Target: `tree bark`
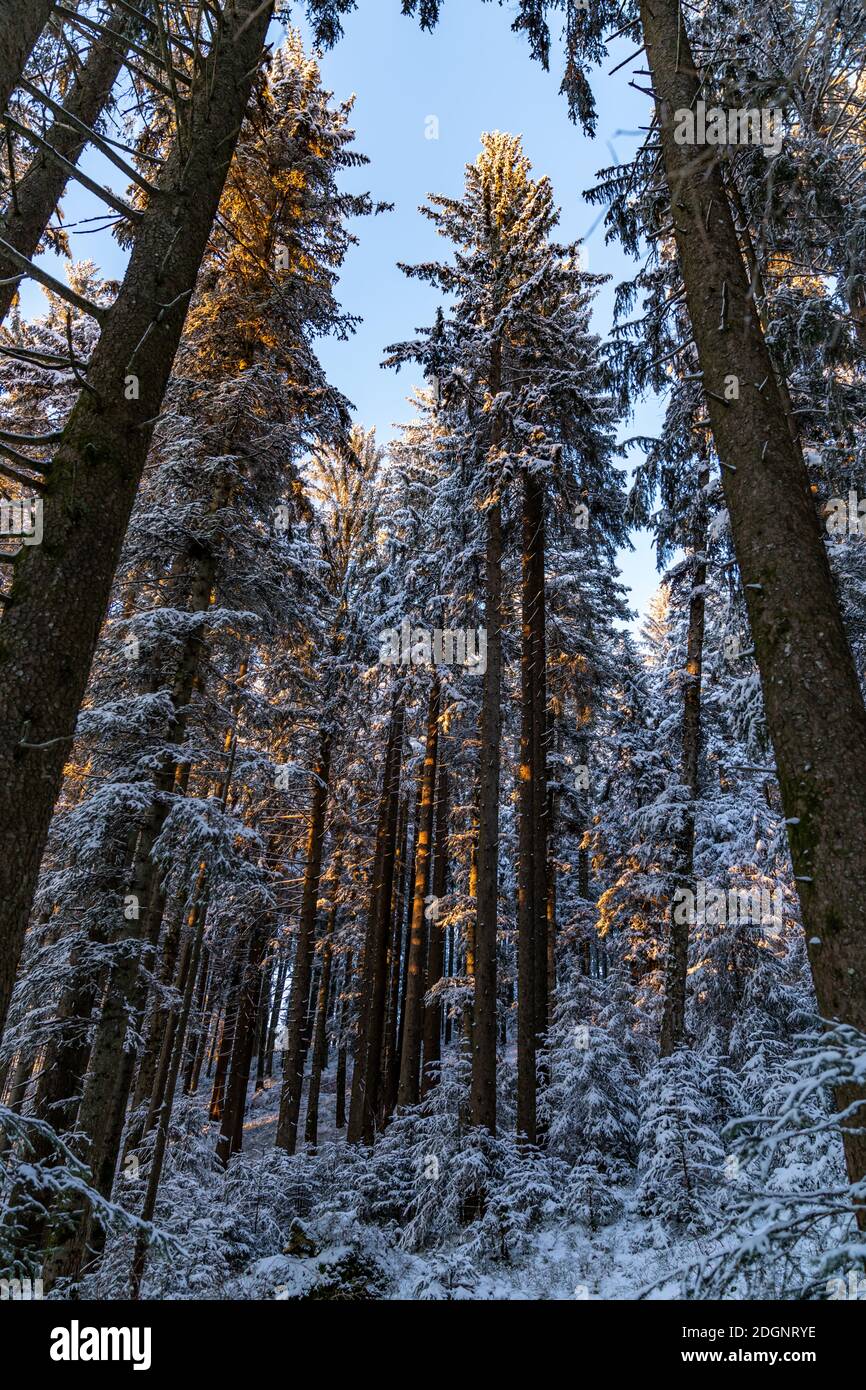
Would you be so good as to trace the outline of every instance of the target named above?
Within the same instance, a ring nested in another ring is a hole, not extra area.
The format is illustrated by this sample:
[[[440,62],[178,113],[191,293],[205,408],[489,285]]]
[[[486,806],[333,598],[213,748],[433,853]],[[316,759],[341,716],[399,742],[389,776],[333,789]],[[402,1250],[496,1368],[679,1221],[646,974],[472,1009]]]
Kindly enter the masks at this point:
[[[538,477],[529,476],[527,540],[530,546],[528,571],[529,585],[529,624],[531,637],[532,765],[533,900],[535,947],[535,1005],[536,1061],[539,1085],[545,1085],[547,1078],[547,1037],[550,1003],[549,989],[550,953],[548,910],[548,877],[549,810],[547,764],[550,722],[547,700],[546,658],[546,529],[544,484]],[[536,1115],[536,1138],[541,1138]]]
[[[403,797],[400,813],[397,844],[391,938],[389,948],[389,995],[385,1034],[382,1051],[382,1077],[380,1121],[383,1125],[393,1112],[396,1103],[400,1050],[401,983],[404,953],[404,930],[405,908],[410,871],[408,862],[409,828],[409,795]]]
[[[305,1123],[305,1144],[315,1150],[318,1140],[319,1108],[322,1076],[325,1068],[327,1048],[327,1020],[330,992],[334,928],[338,908],[335,900],[329,912],[322,949],[322,961],[312,1048],[311,1067]]]
[[[225,1167],[230,1157],[242,1150],[243,1124],[255,1037],[260,992],[262,963],[266,952],[270,925],[267,921],[251,933],[247,951],[247,956],[239,998],[229,1074],[221,1120],[221,1127],[216,1149],[217,1160]]]
[[[171,1113],[182,1059],[196,976],[200,958],[204,922],[202,916],[196,924],[190,964],[186,981],[163,1102],[160,1111],[154,1149],[141,1216],[142,1220],[150,1223],[154,1214],[167,1144]],[[147,1235],[139,1231],[135,1245],[131,1276],[131,1297],[135,1299],[139,1298],[147,1251]]]
[[[538,1140],[537,1111],[538,1055],[547,1026],[548,938],[546,877],[547,857],[547,788],[545,771],[547,731],[545,657],[544,497],[540,482],[527,468],[523,477],[522,629],[521,658],[521,718],[519,786],[518,971],[517,1130],[533,1146]]]
[[[484,605],[487,634],[487,666],[484,676],[480,730],[480,757],[477,848],[476,853],[477,887],[473,950],[474,972],[474,997],[471,1015],[471,1051],[472,1065],[469,1112],[471,1124],[496,1132],[496,1023],[499,829],[502,651],[502,564],[503,548],[501,503],[498,495],[487,510]],[[488,388],[490,396],[496,398],[502,386],[502,348],[498,342],[492,352]],[[494,426],[492,446],[499,444],[499,428]]]
[[[291,1154],[295,1153],[306,1055],[304,1037],[315,942],[315,924],[325,835],[332,747],[332,734],[323,729],[313,775],[312,800],[301,908],[293,973],[288,1006],[287,1034],[280,1108],[276,1144]]]
[[[277,1031],[288,969],[288,950],[286,944],[282,942],[281,957],[277,972],[276,982],[268,1026],[267,1039],[266,1076],[270,1079],[273,1075],[273,1061]]]
[[[198,1091],[199,1078],[210,1029],[212,1002],[209,996],[211,983],[210,966],[210,951],[203,946],[199,968],[199,980],[195,1014],[195,1025],[190,1034],[187,1069],[184,1080],[183,1090],[185,1095],[193,1095]]]
[[[44,544],[21,548],[0,626],[0,724],[7,732],[0,746],[0,835],[8,848],[0,860],[0,1032],[5,1021],[51,814],[60,785],[123,539],[200,265],[259,64],[273,1],[230,0],[213,50],[191,88],[184,138],[176,141],[160,178],[159,190],[141,220],[122,289],[105,317],[83,389],[66,425],[51,467],[44,503]],[[27,30],[40,28],[47,5],[17,0]],[[11,44],[6,29],[0,44],[0,98]],[[138,377],[138,399],[129,399],[128,377]]]
[[[444,971],[445,943],[440,904],[447,891],[448,853],[449,781],[448,770],[443,761],[439,771],[436,799],[436,825],[432,883],[433,911],[429,918],[429,934],[425,986],[425,996],[441,981]],[[422,1097],[439,1081],[438,1066],[441,1058],[442,1005],[437,1001],[424,1005],[423,1038],[423,1067],[421,1091]]]
[[[373,1144],[381,1087],[381,1060],[387,996],[387,955],[390,935],[399,807],[404,718],[402,695],[396,691],[391,715],[382,784],[371,897],[366,937],[347,1142]]]
[[[681,780],[688,799],[684,821],[675,850],[678,861],[678,887],[694,892],[694,853],[696,805],[700,790],[701,712],[705,607],[707,520],[702,498],[709,475],[705,467],[699,473],[692,538],[691,592],[688,617],[686,663],[683,681],[683,711],[681,761]],[[669,936],[664,1005],[660,1037],[660,1056],[669,1056],[684,1039],[689,936],[688,921],[677,922],[672,911]]]
[[[474,999],[472,1013],[472,1074],[470,1094],[470,1123],[496,1133],[496,1023],[499,829],[502,649],[502,554],[503,550],[501,504],[496,500],[487,511],[485,595],[485,621],[487,629],[487,663],[482,700],[480,743],[479,813],[476,859],[477,875],[476,915],[474,933]]]
[[[77,123],[93,128],[108,101],[123,64],[123,55],[116,43],[95,35],[83,67],[77,75],[64,104],[65,117],[57,115],[43,139],[69,163],[76,164],[89,139]],[[17,180],[15,195],[10,201],[0,225],[0,236],[29,260],[35,255],[44,232],[64,192],[69,176],[63,165],[38,152],[21,178]],[[5,318],[17,291],[16,277],[21,267],[0,253],[0,323]],[[142,22],[121,5],[116,5],[106,21],[107,27],[134,40],[142,30]],[[151,0],[145,0],[141,8],[146,9]]]
[[[417,1105],[419,1097],[425,945],[425,902],[428,891],[432,842],[434,799],[438,747],[441,691],[438,675],[434,673],[429,697],[425,757],[420,782],[420,810],[416,840],[414,887],[409,938],[404,1022],[397,1101],[399,1106]]]
[[[660,135],[688,309],[703,377],[739,570],[744,586],[769,733],[773,744],[820,1014],[866,1031],[866,866],[861,848],[866,840],[866,792],[861,771],[866,762],[866,714],[801,453],[788,432],[783,401],[751,296],[716,150],[678,145],[674,137],[675,112],[694,106],[700,86],[681,9],[676,0],[640,0],[643,35],[658,102]],[[866,1174],[866,1134],[845,1134],[846,1161],[853,1182]],[[843,1104],[863,1103],[863,1092],[850,1089],[838,1097]],[[725,402],[726,379],[739,382],[739,399]]]
[[[53,11],[55,0],[4,0],[2,19],[0,26],[0,113],[4,112],[24,71],[31,53]]]
[[[234,1040],[234,1035],[237,1018],[237,1003],[243,968],[244,954],[242,942],[238,942],[234,951],[230,975],[226,987],[222,1026],[215,1049],[216,1056],[213,1083],[209,1111],[210,1121],[221,1121],[225,1099],[225,1088]]]
[[[353,960],[353,952],[350,947],[346,953],[343,974],[341,997],[339,1003],[339,1038],[337,1052],[335,1125],[338,1130],[346,1127],[346,1083],[349,1021]]]

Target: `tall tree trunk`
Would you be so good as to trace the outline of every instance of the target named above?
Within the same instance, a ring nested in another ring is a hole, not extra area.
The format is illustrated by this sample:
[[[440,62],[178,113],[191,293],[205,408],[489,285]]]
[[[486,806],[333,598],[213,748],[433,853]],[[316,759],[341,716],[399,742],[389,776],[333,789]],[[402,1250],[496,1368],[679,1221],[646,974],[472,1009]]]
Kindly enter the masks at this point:
[[[442,980],[444,969],[444,929],[441,923],[441,901],[447,891],[448,850],[449,786],[448,770],[443,760],[439,772],[436,800],[436,825],[432,883],[433,908],[428,915],[429,926],[425,989],[426,995]],[[438,1082],[438,1065],[441,1060],[442,1004],[437,1001],[424,1005],[422,1097]]]
[[[381,1088],[381,1062],[387,995],[387,956],[390,934],[399,809],[404,717],[404,706],[399,689],[395,694],[390,720],[381,794],[371,898],[366,937],[347,1142],[372,1144]]]
[[[556,988],[557,891],[557,875],[555,851],[559,832],[560,795],[553,782],[549,780],[547,800],[548,828],[547,859],[547,978],[548,999],[553,1000]],[[555,711],[552,707],[548,713],[548,746],[555,749],[557,756],[557,767],[559,769],[562,750],[562,724]]]
[[[694,854],[696,807],[700,789],[701,714],[705,605],[707,520],[702,493],[710,477],[706,467],[702,467],[698,479],[698,491],[691,543],[692,559],[685,673],[683,677],[683,716],[681,740],[681,780],[688,799],[684,820],[676,844],[678,887],[694,892]],[[660,1055],[670,1056],[684,1039],[689,937],[688,921],[678,922],[671,910],[664,1003],[660,1037]]]
[[[538,1141],[537,1113],[538,1053],[547,1026],[548,938],[546,877],[547,857],[547,790],[545,768],[547,732],[545,657],[544,497],[542,483],[527,468],[523,475],[522,627],[521,660],[521,718],[519,788],[518,967],[517,1130],[532,1145]]]
[[[419,1097],[425,952],[425,901],[427,896],[430,872],[441,693],[438,674],[434,673],[429,696],[425,756],[420,782],[421,800],[416,840],[414,884],[408,954],[405,1011],[398,1089],[398,1106],[409,1106],[417,1104]]]
[[[446,978],[450,979],[454,977],[455,959],[455,930],[453,926],[446,931],[446,959],[445,970]],[[444,1042],[446,1047],[450,1045],[452,1036],[452,1012],[449,1008],[446,1013],[444,1028]]]
[[[406,1017],[406,1005],[409,971],[409,957],[411,945],[411,926],[414,897],[413,890],[418,843],[418,828],[421,817],[421,804],[423,792],[423,779],[419,778],[415,800],[414,817],[410,833],[411,850],[408,857],[404,891],[405,901],[405,918],[401,932],[400,957],[398,964],[399,982],[399,1002],[397,1032],[397,1042],[390,1090],[386,1096],[384,1109],[386,1119],[396,1109],[399,1086],[400,1063],[402,1056]]]
[[[221,1121],[225,1099],[225,1090],[233,1044],[238,1011],[237,1003],[244,965],[245,952],[243,942],[239,941],[235,946],[230,974],[226,987],[222,1026],[216,1046],[216,1058],[211,1098],[209,1108],[210,1121]]]
[[[267,1036],[270,1000],[270,993],[272,970],[272,962],[268,962],[267,966],[263,965],[261,973],[260,990],[256,1036],[256,1071],[255,1092],[258,1093],[264,1089],[265,1081],[265,1071],[267,1048]]]
[[[761,331],[722,178],[718,151],[679,145],[674,136],[675,112],[694,107],[700,87],[681,7],[676,0],[640,0],[643,36],[658,102],[660,136],[688,308],[703,377],[739,570],[744,586],[769,733],[772,738],[818,1004],[823,1018],[841,1020],[866,1032],[866,868],[861,848],[866,840],[866,714],[833,583],[803,458],[788,432],[783,401]],[[866,1173],[866,1125],[844,1135],[848,1172],[854,1182]],[[842,1104],[864,1103],[863,1092],[849,1087],[838,1096]],[[733,378],[739,383],[739,400],[725,401],[725,387]],[[860,1210],[861,1226],[866,1230],[866,1211]]]
[[[325,836],[332,746],[332,736],[329,730],[322,730],[313,776],[312,800],[301,908],[293,973],[288,1007],[287,1034],[280,1108],[276,1144],[291,1154],[295,1153],[306,1056],[304,1037],[314,951],[316,913]]]
[[[155,999],[150,1012],[144,1046],[141,1053],[131,1104],[134,1110],[152,1097],[155,1078],[161,1055],[165,1052],[165,1038],[172,1010]],[[171,988],[177,969],[181,938],[182,913],[178,910],[170,919],[160,947],[160,982],[167,989]],[[167,1067],[171,1055],[166,1060]]]
[[[527,540],[529,544],[529,623],[532,646],[531,679],[532,725],[532,772],[533,896],[535,951],[535,1005],[536,1061],[539,1082],[543,1087],[547,1079],[547,1034],[549,1023],[549,991],[548,857],[549,815],[547,766],[550,720],[547,702],[546,656],[546,583],[545,498],[543,481],[528,474],[528,514]],[[541,1137],[536,1116],[536,1139]]]
[[[199,968],[199,979],[195,1013],[195,1022],[190,1034],[187,1069],[184,1080],[183,1090],[185,1095],[193,1095],[198,1091],[199,1078],[210,1028],[212,1002],[209,997],[211,981],[210,974],[210,951],[203,946]]]
[[[277,1031],[288,969],[289,957],[287,945],[283,942],[281,946],[280,960],[277,972],[276,982],[268,1026],[267,1039],[266,1077],[271,1078],[273,1074],[273,1061]]]
[[[496,1133],[496,1034],[499,820],[501,742],[502,618],[502,568],[503,546],[501,501],[497,493],[487,510],[484,604],[487,635],[487,665],[484,677],[480,726],[480,754],[477,846],[476,853],[477,888],[473,948],[474,996],[471,1015],[466,1018],[471,1028],[472,1068],[469,1109],[470,1123]],[[488,392],[494,399],[502,388],[502,345],[498,340],[491,351]],[[491,445],[495,450],[501,442],[499,424],[493,426]]]
[[[53,11],[55,0],[4,0],[0,26],[0,114],[4,111],[24,71],[31,53]]]
[[[178,1024],[174,1040],[171,1061],[157,1126],[156,1137],[141,1216],[142,1221],[151,1222],[154,1214],[167,1144],[171,1114],[182,1057],[202,943],[203,917],[195,925],[195,934]],[[147,1248],[147,1234],[141,1230],[136,1238],[131,1275],[131,1297],[138,1299],[145,1265]]]
[[[82,126],[93,127],[107,103],[123,64],[121,46],[96,35],[62,108],[55,110],[55,120],[43,138],[69,164],[76,164],[89,138]],[[0,237],[29,260],[35,255],[43,234],[63,194],[69,175],[62,163],[39,151],[17,183],[0,224]],[[16,277],[22,272],[20,266],[0,253],[0,323],[5,318],[18,288]],[[106,22],[107,27],[134,40],[143,28],[142,20],[129,12],[125,6],[116,3]],[[143,0],[141,9],[146,10],[151,0]]]
[[[270,923],[266,921],[251,932],[247,948],[247,956],[239,998],[231,1061],[216,1152],[217,1160],[226,1167],[230,1157],[241,1151],[246,1101],[255,1039],[261,984],[262,963],[266,952]]]
[[[497,499],[487,510],[485,594],[485,621],[487,629],[487,667],[484,677],[481,714],[478,831],[476,856],[477,876],[476,915],[474,929],[474,999],[472,1013],[472,1074],[470,1094],[470,1123],[496,1133],[496,1024],[499,832],[502,650],[502,561],[503,547],[501,505]]]
[[[405,795],[401,804],[397,841],[391,939],[389,947],[389,992],[385,1034],[382,1051],[382,1076],[380,1121],[383,1125],[393,1112],[396,1103],[400,1050],[399,1022],[401,1011],[401,985],[404,951],[404,929],[405,909],[410,873],[408,861],[409,827],[409,796]]]
[[[338,1130],[346,1127],[346,1092],[348,1037],[352,978],[353,962],[353,952],[351,948],[346,951],[343,975],[341,997],[339,1003],[339,1037],[337,1053],[335,1126]]]
[[[305,1122],[305,1143],[312,1148],[316,1147],[318,1140],[319,1106],[322,1076],[325,1068],[327,1048],[327,1020],[330,992],[334,928],[338,908],[335,900],[328,914],[322,950],[322,959],[311,1060],[311,1068]]]
[[[229,0],[215,46],[192,84],[183,138],[177,138],[160,177],[160,190],[142,216],[123,285],[115,303],[104,316],[83,389],[65,427],[52,464],[44,502],[45,544],[21,548],[0,626],[0,725],[8,732],[0,745],[0,837],[9,848],[0,859],[0,1032],[5,1021],[53,806],[58,794],[120,550],[198,272],[261,57],[273,0]],[[48,7],[34,0],[14,0],[24,22],[12,42],[5,28],[0,43],[0,102],[13,42],[20,52],[23,32],[38,31]],[[129,376],[137,377],[137,398],[130,398]]]

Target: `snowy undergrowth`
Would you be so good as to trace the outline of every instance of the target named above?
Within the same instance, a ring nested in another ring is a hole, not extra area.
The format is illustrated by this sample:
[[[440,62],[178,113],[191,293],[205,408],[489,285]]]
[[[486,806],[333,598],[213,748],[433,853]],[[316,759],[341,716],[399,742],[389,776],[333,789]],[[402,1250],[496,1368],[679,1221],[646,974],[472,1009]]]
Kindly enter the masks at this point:
[[[716,1058],[699,1065],[690,1051],[648,1066],[635,1095],[589,1086],[590,1058],[578,1057],[576,1070],[585,1110],[575,1109],[570,1130],[553,1127],[544,1152],[522,1150],[510,1129],[494,1139],[464,1125],[465,1063],[458,1054],[445,1060],[440,1083],[419,1107],[400,1113],[370,1151],[330,1138],[317,1149],[290,1157],[271,1146],[279,1086],[259,1094],[249,1109],[247,1150],[222,1171],[213,1160],[214,1135],[200,1102],[186,1102],[178,1111],[157,1220],[180,1247],[169,1257],[151,1254],[143,1292],[146,1298],[258,1300],[525,1300],[827,1297],[828,1275],[857,1266],[866,1252],[855,1236],[834,1116],[823,1100],[840,1071],[849,1076],[863,1054],[862,1039],[838,1038],[804,1053],[798,1080],[782,1069],[763,1113],[724,1123],[724,1092],[736,1082]],[[101,1299],[124,1296],[131,1238],[122,1234],[110,1242],[102,1269],[86,1292]],[[620,1157],[602,1159],[590,1136],[594,1126],[611,1135],[615,1102],[631,1124],[620,1129]],[[559,1102],[567,1101],[561,1067]]]

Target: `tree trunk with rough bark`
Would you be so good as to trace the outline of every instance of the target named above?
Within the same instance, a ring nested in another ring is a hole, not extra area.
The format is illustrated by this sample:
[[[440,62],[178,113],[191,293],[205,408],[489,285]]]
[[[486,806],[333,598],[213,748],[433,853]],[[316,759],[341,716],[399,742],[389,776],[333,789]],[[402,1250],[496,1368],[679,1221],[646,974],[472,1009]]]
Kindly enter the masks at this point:
[[[40,546],[23,547],[14,565],[12,584],[0,623],[0,724],[7,733],[0,746],[0,837],[8,848],[0,860],[0,1031],[5,1021],[53,806],[58,793],[127,525],[198,273],[261,56],[273,5],[252,0],[229,0],[220,33],[192,87],[183,139],[177,139],[159,179],[159,189],[141,219],[123,285],[111,310],[98,314],[103,328],[87,372],[87,381],[67,422],[53,460],[43,504],[44,541]],[[0,38],[0,99],[11,46]],[[27,25],[42,5],[26,0]],[[137,377],[137,398],[128,391],[130,376]]]
[[[54,111],[55,120],[42,138],[68,163],[75,165],[89,140],[85,127],[94,127],[108,101],[123,64],[123,54],[116,43],[109,44],[105,38],[95,35],[83,66],[77,75],[60,111]],[[69,176],[68,168],[39,150],[21,177],[17,179],[14,193],[0,222],[0,237],[22,255],[32,260],[54,211],[63,195]],[[0,252],[0,323],[5,317],[19,288],[15,278],[21,274],[21,267]],[[118,3],[106,21],[107,27],[134,40],[143,28],[142,21]],[[141,9],[147,9],[149,0],[144,0]]]
[[[404,706],[399,691],[395,695],[390,721],[382,783],[371,899],[366,937],[347,1142],[372,1144],[381,1090],[381,1060],[387,997],[387,953],[391,930],[393,890],[399,810],[404,718]]]
[[[281,1100],[276,1143],[290,1154],[295,1153],[306,1053],[304,1038],[315,943],[315,924],[325,836],[332,748],[332,736],[329,730],[322,730],[313,775],[312,800],[301,908],[293,973],[289,1000]]]
[[[31,53],[54,9],[55,0],[4,0],[0,18],[0,113],[4,112],[11,97],[22,76]]]
[[[425,952],[425,910],[430,874],[441,693],[438,675],[434,673],[428,704],[425,757],[420,780],[420,809],[416,838],[414,885],[409,940],[403,1034],[397,1100],[399,1106],[417,1105],[419,1097]]]
[[[484,675],[480,729],[478,828],[476,856],[476,913],[473,936],[474,999],[470,1018],[472,1067],[469,1110],[471,1124],[496,1133],[496,1033],[499,825],[501,729],[503,545],[501,501],[497,495],[486,510],[486,545],[484,603],[487,634],[487,666]],[[488,392],[495,399],[502,387],[502,348],[497,342],[491,356]],[[498,427],[494,427],[492,446],[500,444]]]
[[[517,1131],[532,1145],[538,1141],[537,1107],[538,1059],[547,1025],[548,1004],[547,839],[547,808],[546,747],[547,742],[544,541],[544,500],[542,483],[528,470],[523,473],[522,626],[521,661],[521,720],[519,785],[518,966]]]
[[[338,905],[334,902],[328,915],[322,949],[322,961],[312,1047],[311,1066],[305,1122],[305,1144],[315,1150],[318,1140],[319,1108],[322,1076],[325,1068],[327,1049],[327,1021],[330,993],[334,928]]]
[[[449,775],[443,760],[439,773],[436,797],[436,828],[431,892],[433,899],[428,917],[429,933],[425,986],[426,995],[443,979],[445,948],[441,903],[447,891],[448,859]],[[422,1098],[438,1081],[438,1066],[441,1058],[442,1005],[438,1002],[424,1004]]]
[[[336,1103],[335,1122],[337,1130],[345,1128],[347,1119],[346,1114],[346,1094],[348,1039],[353,963],[353,952],[350,947],[346,953],[343,974],[341,997],[339,1003],[339,1036],[337,1052],[336,1083]]]
[[[705,604],[707,525],[706,511],[701,499],[709,477],[707,470],[702,468],[698,480],[699,491],[691,540],[691,591],[688,616],[686,662],[683,678],[683,716],[681,740],[681,780],[689,800],[676,850],[678,861],[678,887],[694,892],[694,850],[696,805],[700,790],[701,714]],[[677,921],[672,909],[666,967],[665,995],[660,1037],[660,1056],[669,1056],[684,1039],[689,937],[688,921]]]
[[[396,1105],[400,1049],[399,1042],[399,1025],[401,1002],[401,975],[404,951],[404,923],[409,871],[408,862],[409,798],[406,794],[401,803],[397,840],[391,937],[389,945],[389,992],[385,1034],[382,1051],[382,1075],[380,1123],[384,1124]]]
[[[242,1150],[243,1124],[255,1038],[260,993],[262,964],[267,947],[270,924],[266,921],[251,933],[238,1005],[237,1021],[235,1027],[231,1061],[216,1152],[217,1160],[226,1167],[230,1157]]]
[[[703,377],[738,566],[744,587],[768,728],[773,743],[811,966],[821,1015],[866,1029],[866,792],[861,771],[866,762],[866,714],[832,579],[804,461],[788,430],[783,398],[762,334],[723,181],[718,150],[677,144],[674,113],[694,106],[700,87],[682,10],[676,0],[640,0],[641,24],[659,110],[659,131],[688,310]],[[866,1128],[846,1133],[847,1170],[855,1182],[866,1174]],[[863,1093],[849,1088],[838,1097],[843,1105],[863,1103]],[[740,398],[725,400],[725,385],[737,380]]]

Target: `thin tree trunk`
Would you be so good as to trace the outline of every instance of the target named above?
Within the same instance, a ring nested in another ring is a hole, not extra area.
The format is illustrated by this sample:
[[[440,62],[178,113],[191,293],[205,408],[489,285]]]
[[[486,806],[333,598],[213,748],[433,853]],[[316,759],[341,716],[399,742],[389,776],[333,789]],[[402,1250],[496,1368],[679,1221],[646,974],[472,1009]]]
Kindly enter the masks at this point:
[[[221,1121],[224,1107],[226,1082],[233,1045],[235,1028],[237,1017],[237,1002],[242,975],[244,956],[243,943],[239,941],[235,948],[231,972],[226,989],[222,1028],[216,1048],[216,1059],[209,1113],[210,1121]]]
[[[63,116],[55,112],[55,119],[43,138],[68,163],[75,165],[89,140],[80,126],[93,127],[107,103],[123,64],[121,47],[95,35],[85,61],[64,101]],[[69,173],[63,164],[39,152],[16,183],[14,196],[10,200],[0,226],[0,237],[29,260],[35,255],[41,239],[67,184]],[[21,267],[0,253],[0,323],[5,318],[18,288],[16,277],[21,274]],[[143,28],[142,21],[117,3],[105,22],[107,27],[134,40]],[[151,0],[143,0],[141,9],[146,10]]]
[[[866,1031],[866,869],[862,849],[866,836],[866,715],[803,459],[788,430],[783,401],[761,330],[722,178],[718,151],[679,145],[674,136],[675,112],[695,106],[700,86],[680,5],[674,0],[640,0],[643,36],[658,102],[660,138],[668,185],[672,194],[676,241],[730,519],[734,548],[745,592],[769,731],[773,744],[820,1014]],[[846,1131],[845,1150],[850,1179],[859,1183],[866,1172],[866,1126]],[[863,1091],[847,1087],[837,1099],[844,1105],[864,1102]],[[726,402],[725,385],[737,380],[740,398]],[[860,1224],[866,1230],[866,1210],[860,1209]]]
[[[246,952],[246,961],[238,1003],[231,1060],[219,1135],[216,1148],[216,1157],[223,1166],[227,1165],[230,1157],[242,1149],[243,1124],[255,1037],[261,982],[261,968],[267,945],[270,924],[266,922],[251,933]]]
[[[288,947],[283,942],[281,952],[281,958],[277,973],[276,985],[272,1002],[267,1037],[266,1077],[271,1078],[273,1074],[273,1061],[276,1037],[288,969]]]
[[[211,1005],[209,1000],[210,980],[210,951],[203,946],[199,968],[199,982],[195,1013],[196,1023],[191,1033],[188,1054],[188,1062],[183,1089],[185,1095],[195,1095],[198,1089],[199,1078],[210,1029]]]
[[[154,1089],[154,1083],[161,1055],[165,1052],[164,1044],[171,1011],[155,1000],[148,1021],[146,1040],[142,1051],[131,1102],[134,1110],[152,1097]],[[166,988],[170,988],[177,971],[181,934],[182,913],[176,912],[170,920],[161,945],[160,982]],[[170,1054],[165,1060],[166,1068],[170,1060]]]
[[[446,964],[445,968],[446,978],[450,979],[454,978],[455,931],[454,926],[448,928],[446,935]],[[452,1024],[451,1009],[446,1012],[444,1027],[444,1042],[446,1047],[450,1046],[452,1035]]]
[[[427,896],[430,872],[441,693],[438,675],[434,673],[429,696],[425,758],[420,781],[421,799],[416,841],[414,888],[409,941],[404,1025],[397,1099],[399,1106],[417,1105],[419,1097],[422,1027],[423,989],[425,954],[425,901]]]
[[[433,909],[429,915],[429,934],[425,986],[426,995],[443,979],[445,946],[440,904],[447,891],[448,853],[449,785],[448,770],[443,761],[439,771],[436,799],[436,825],[432,885]],[[442,1003],[436,1002],[424,1005],[423,1040],[423,1067],[421,1091],[422,1097],[439,1081],[438,1066],[441,1060]]]
[[[401,932],[399,971],[399,1010],[396,1047],[391,1088],[385,1102],[385,1117],[390,1117],[397,1105],[400,1068],[406,1019],[406,1005],[409,974],[409,958],[411,943],[411,930],[412,908],[414,899],[413,890],[418,842],[418,827],[420,822],[423,781],[419,777],[415,803],[414,818],[411,829],[411,848],[405,880],[405,915]]]
[[[334,929],[338,907],[335,900],[328,914],[322,951],[322,962],[317,1003],[316,1018],[313,1039],[310,1076],[305,1123],[305,1144],[315,1149],[318,1139],[319,1107],[322,1075],[325,1067],[327,1036],[327,1019],[329,1003]]]
[[[321,733],[318,753],[313,775],[313,790],[301,908],[293,973],[288,1008],[287,1033],[280,1109],[276,1144],[291,1154],[295,1152],[306,1055],[304,1036],[315,940],[315,924],[325,833],[332,745],[332,734],[326,730]]]
[[[479,808],[477,851],[477,896],[474,935],[474,999],[472,1015],[472,1075],[470,1097],[470,1123],[496,1133],[496,1021],[499,827],[502,649],[502,530],[501,507],[497,500],[487,511],[485,618],[487,629],[487,668],[485,672],[481,718]]]
[[[692,556],[691,575],[692,587],[689,604],[686,661],[683,683],[683,717],[681,741],[681,780],[688,797],[688,804],[676,849],[678,860],[678,887],[694,892],[694,853],[696,806],[700,790],[701,712],[705,607],[707,519],[701,496],[710,476],[704,466],[700,471],[691,544]],[[669,1056],[684,1039],[689,937],[688,921],[678,921],[672,910],[669,935],[664,1004],[660,1037],[660,1056]]]
[[[537,1143],[537,1069],[539,1042],[547,1026],[547,900],[545,879],[546,861],[546,779],[544,773],[544,752],[546,743],[544,602],[543,492],[539,480],[525,469],[523,479],[521,712],[519,795],[517,1130],[529,1144]]]
[[[545,499],[543,482],[535,476],[528,476],[529,545],[529,614],[532,649],[531,674],[532,724],[532,775],[533,891],[535,954],[535,1005],[536,1061],[539,1086],[547,1083],[547,1037],[550,1004],[548,988],[549,976],[548,871],[549,810],[548,799],[547,756],[550,726],[547,699],[546,658],[546,578]],[[536,1116],[536,1139],[541,1137]]]
[[[548,999],[553,1000],[556,988],[557,894],[557,876],[555,850],[559,829],[560,795],[549,781],[547,800],[548,822],[547,865],[547,977]],[[555,747],[558,768],[560,765],[559,758],[562,752],[562,732],[561,721],[551,707],[548,714],[548,746]]]
[[[404,718],[404,707],[399,690],[395,694],[389,726],[380,802],[374,870],[366,938],[347,1142],[372,1144],[381,1088],[381,1062],[387,995],[387,955],[390,933],[399,807]]]
[[[142,1221],[150,1222],[154,1214],[168,1138],[168,1133],[175,1092],[185,1044],[185,1039],[202,945],[203,913],[196,925],[192,952],[172,1054],[165,1092],[159,1116],[156,1138],[141,1216]],[[139,1231],[134,1251],[131,1275],[131,1297],[138,1300],[145,1265],[147,1249],[147,1234]]]
[[[258,1011],[256,1058],[256,1071],[255,1092],[259,1093],[264,1089],[265,1079],[265,1068],[267,1045],[267,1034],[270,998],[270,989],[272,966],[272,961],[266,970],[264,967],[261,973],[259,1006]]]
[[[338,1130],[346,1127],[346,1090],[348,1037],[353,961],[353,950],[348,948],[345,957],[340,1005],[339,1037],[337,1053],[336,1084],[336,1100],[335,1123]]]
[[[477,895],[474,934],[474,1000],[472,1010],[472,1073],[469,1111],[471,1124],[496,1132],[496,1027],[498,890],[502,653],[502,559],[503,549],[501,503],[498,496],[487,509],[486,558],[484,603],[487,634],[487,666],[484,676],[480,730],[480,755],[477,856]],[[494,398],[502,388],[502,347],[497,342],[492,353],[489,392]],[[498,431],[494,431],[493,446],[498,445]]]
[[[409,799],[407,794],[402,801],[398,832],[391,939],[389,950],[389,1000],[382,1054],[382,1090],[380,1121],[383,1125],[393,1112],[396,1102],[400,1050],[399,1025],[401,998],[401,978],[404,944],[404,923],[409,869],[408,865]]]

